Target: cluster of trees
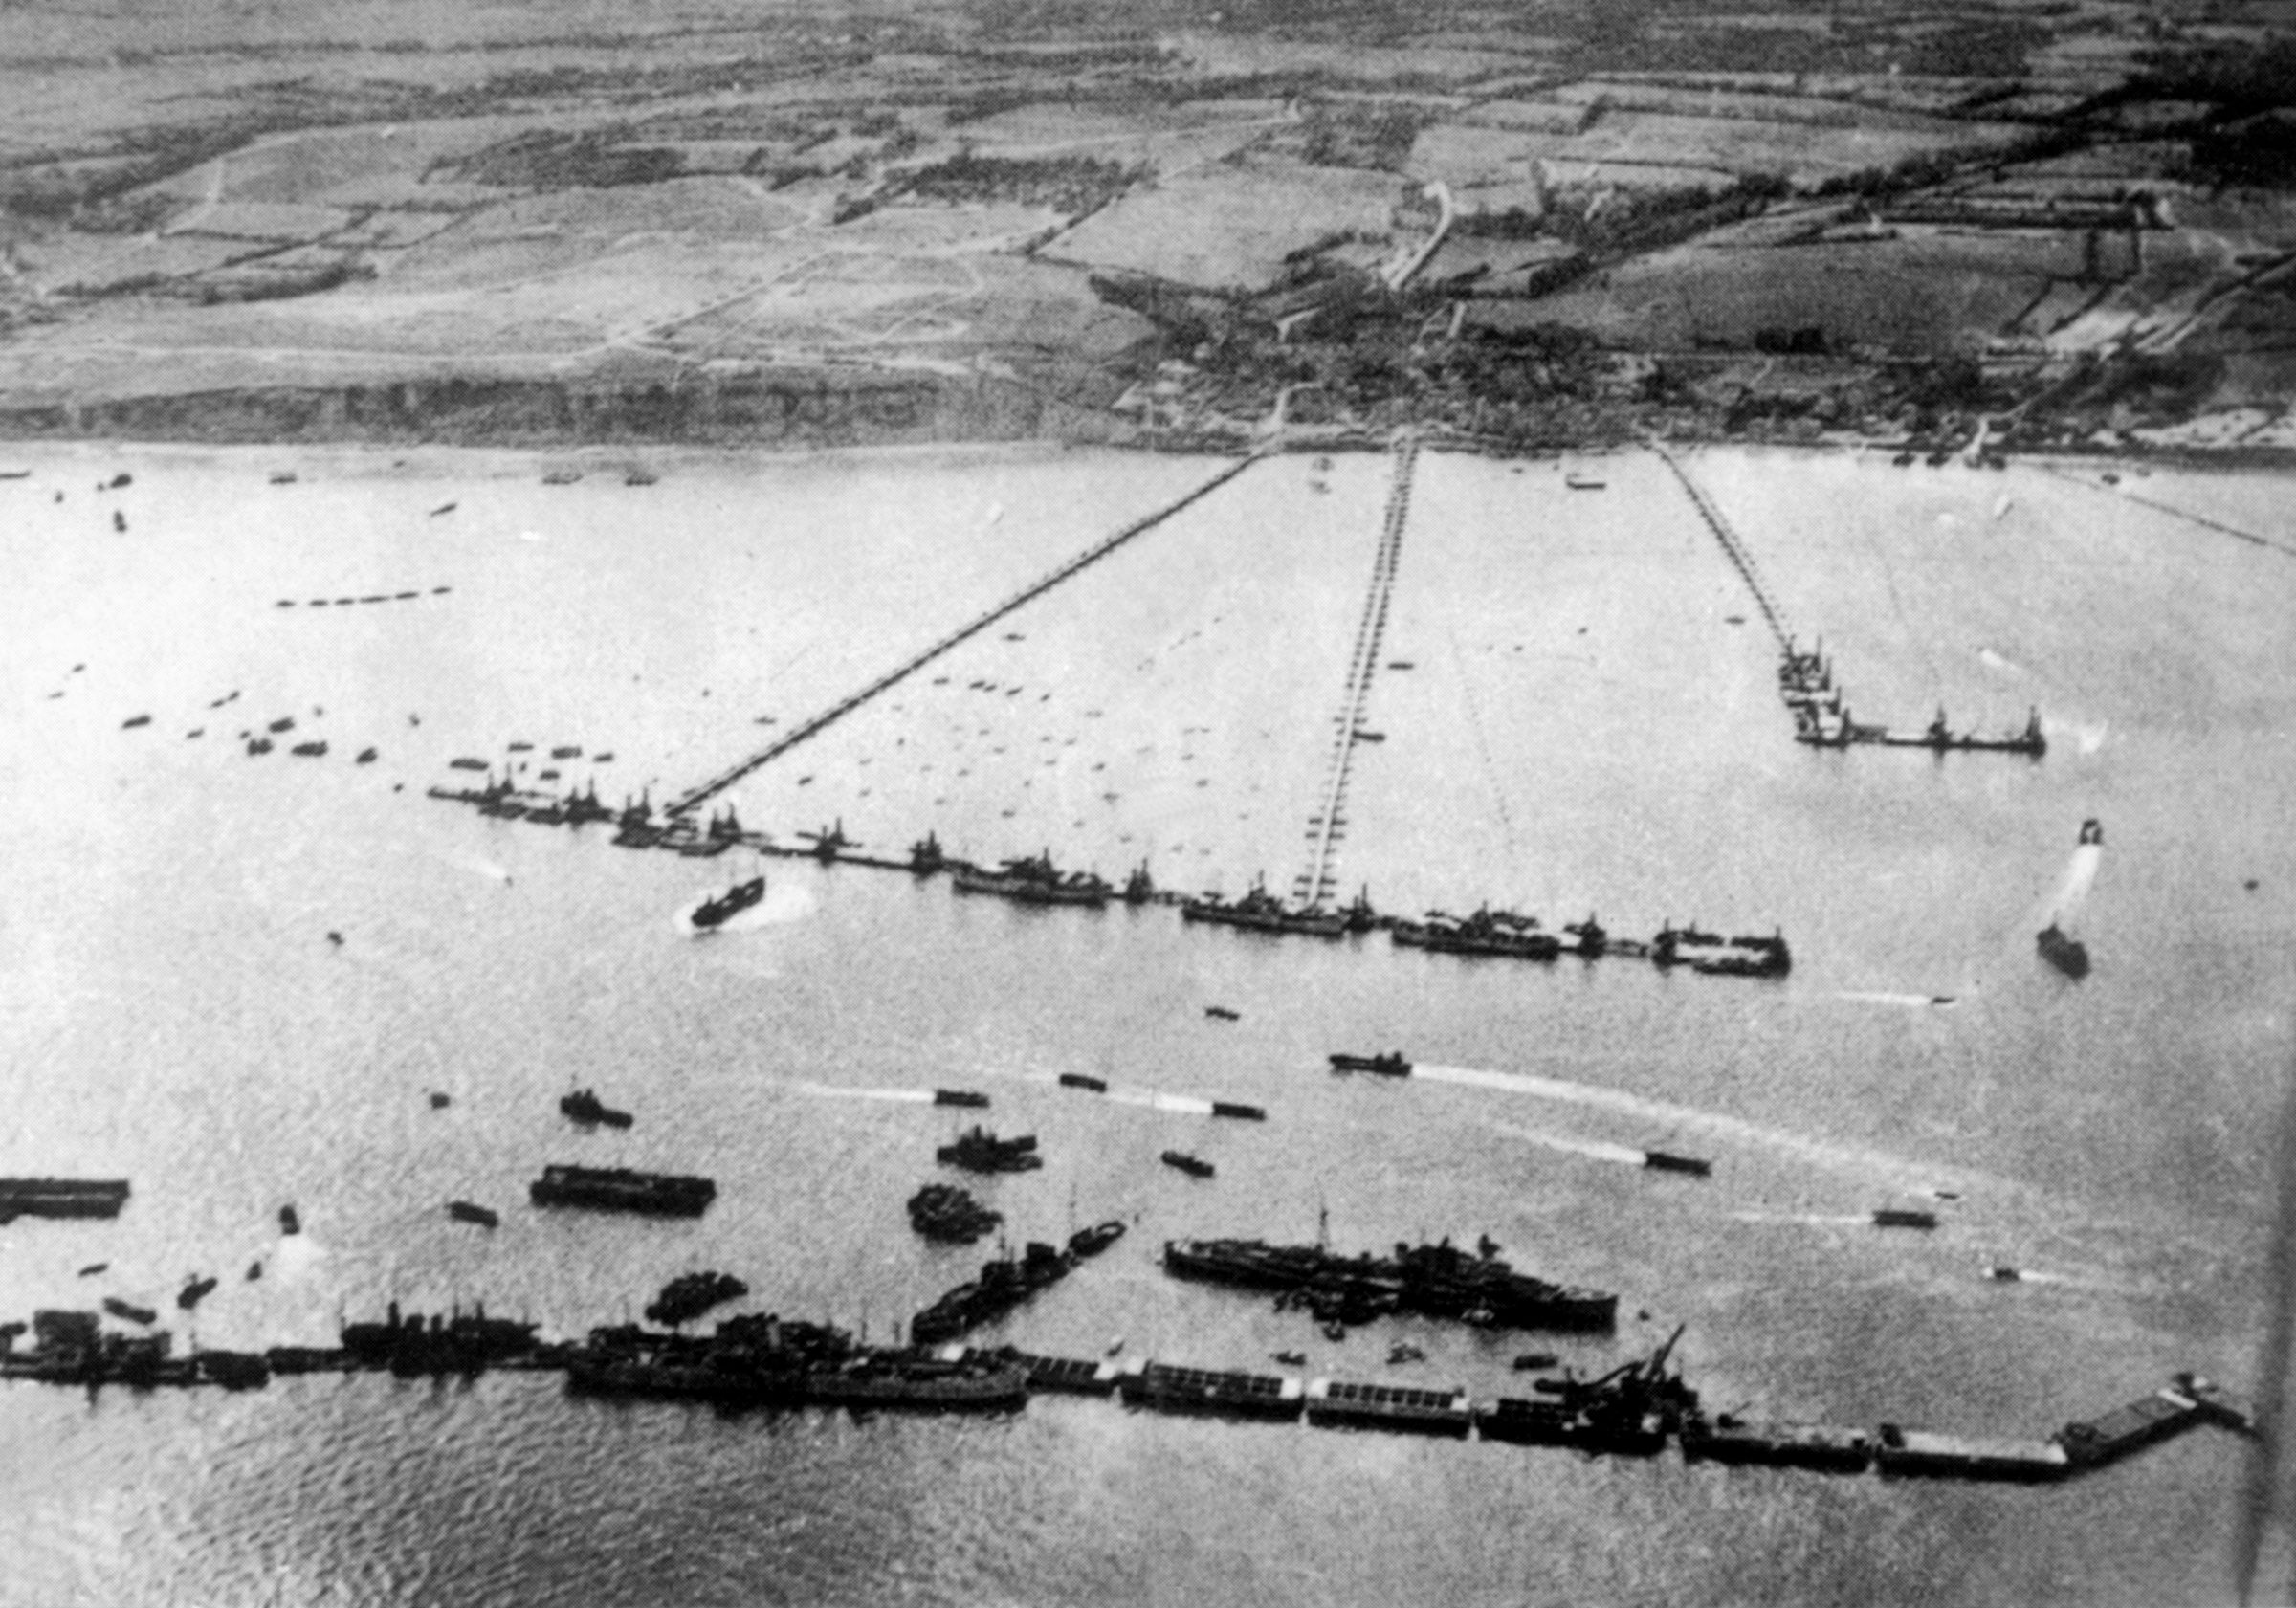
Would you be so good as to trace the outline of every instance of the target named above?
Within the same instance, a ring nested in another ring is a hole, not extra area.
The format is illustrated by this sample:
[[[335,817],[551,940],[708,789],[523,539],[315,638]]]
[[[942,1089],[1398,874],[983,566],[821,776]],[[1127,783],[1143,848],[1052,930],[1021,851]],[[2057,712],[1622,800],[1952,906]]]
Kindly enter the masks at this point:
[[[550,188],[601,187],[663,182],[679,176],[685,168],[683,153],[673,147],[624,144],[629,131],[624,126],[566,134],[549,130],[530,130],[434,168],[456,180],[507,187]]]
[[[1102,207],[1146,172],[1145,168],[1082,156],[1033,159],[983,157],[967,150],[944,162],[911,172],[902,182],[903,192],[926,200],[951,204],[992,200],[1046,207],[1071,216]]]

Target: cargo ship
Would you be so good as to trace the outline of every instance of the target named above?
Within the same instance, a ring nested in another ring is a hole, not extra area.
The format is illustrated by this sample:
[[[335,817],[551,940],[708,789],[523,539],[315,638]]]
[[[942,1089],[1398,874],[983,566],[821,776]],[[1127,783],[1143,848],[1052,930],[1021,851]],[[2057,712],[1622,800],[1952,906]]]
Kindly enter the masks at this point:
[[[1003,1257],[983,1264],[978,1279],[949,1289],[931,1306],[915,1313],[909,1331],[914,1343],[935,1343],[950,1340],[1014,1309],[1042,1289],[1065,1276],[1074,1263],[1073,1256],[1043,1242],[1029,1242],[1022,1258]]]
[[[1447,1239],[1436,1245],[1396,1245],[1393,1256],[1339,1256],[1314,1245],[1279,1246],[1250,1240],[1167,1241],[1162,1256],[1166,1272],[1178,1277],[1291,1290],[1308,1290],[1344,1302],[1352,1295],[1363,1311],[1406,1311],[1465,1321],[1483,1327],[1601,1330],[1615,1326],[1618,1297],[1612,1293],[1555,1285],[1515,1271],[1487,1240],[1473,1252],[1452,1246]]]
[[[765,879],[759,875],[731,887],[723,893],[705,901],[695,909],[690,917],[692,926],[705,931],[715,929],[733,916],[760,903],[765,893]]]
[[[715,1199],[716,1183],[706,1178],[551,1164],[530,1187],[530,1200],[538,1206],[569,1206],[628,1211],[656,1215],[699,1216]]]

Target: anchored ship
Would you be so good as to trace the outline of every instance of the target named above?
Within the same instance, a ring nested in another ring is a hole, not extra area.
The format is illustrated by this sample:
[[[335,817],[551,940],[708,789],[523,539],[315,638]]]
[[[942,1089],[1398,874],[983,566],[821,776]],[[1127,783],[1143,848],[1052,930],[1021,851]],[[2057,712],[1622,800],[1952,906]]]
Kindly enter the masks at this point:
[[[1475,1252],[1453,1247],[1447,1239],[1436,1245],[1397,1245],[1391,1257],[1336,1255],[1317,1245],[1272,1245],[1254,1240],[1167,1241],[1163,1255],[1165,1270],[1175,1276],[1280,1289],[1313,1290],[1342,1307],[1352,1295],[1358,1311],[1413,1311],[1490,1327],[1604,1330],[1616,1324],[1616,1294],[1555,1285],[1515,1271],[1487,1239]]]

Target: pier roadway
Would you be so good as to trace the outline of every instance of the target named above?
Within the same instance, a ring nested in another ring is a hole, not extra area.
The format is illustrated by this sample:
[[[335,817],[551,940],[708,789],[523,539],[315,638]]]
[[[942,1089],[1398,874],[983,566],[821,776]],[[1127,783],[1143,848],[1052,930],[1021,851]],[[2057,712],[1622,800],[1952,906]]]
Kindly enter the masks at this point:
[[[1412,478],[1420,447],[1416,435],[1406,432],[1398,437],[1393,448],[1393,479],[1368,592],[1353,648],[1335,735],[1334,750],[1318,814],[1311,818],[1307,836],[1311,845],[1307,866],[1294,884],[1294,902],[1314,908],[1336,896],[1335,870],[1338,842],[1343,835],[1345,797],[1353,755],[1378,663],[1407,518]]]
[[[1777,641],[1781,656],[1792,657],[1795,638],[1783,611],[1760,575],[1752,554],[1711,498],[1662,442],[1652,436],[1646,444],[1680,482],[1699,514],[1748,587]]]
[[[771,743],[669,803],[665,812],[673,818],[686,817],[722,792],[901,682],[908,676],[1235,478],[1269,449],[1264,448],[1225,467],[1189,492],[1081,552],[835,704],[790,728]]]

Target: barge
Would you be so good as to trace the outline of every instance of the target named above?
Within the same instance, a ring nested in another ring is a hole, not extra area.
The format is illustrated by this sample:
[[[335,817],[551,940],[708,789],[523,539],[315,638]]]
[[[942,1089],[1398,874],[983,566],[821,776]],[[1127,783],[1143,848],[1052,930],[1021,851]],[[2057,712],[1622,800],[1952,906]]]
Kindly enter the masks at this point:
[[[55,1218],[116,1218],[131,1191],[128,1180],[86,1180],[47,1178],[0,1178],[0,1225],[21,1216]]]
[[[626,1169],[607,1169],[553,1164],[546,1166],[542,1177],[530,1184],[530,1199],[537,1206],[565,1206],[673,1216],[700,1216],[715,1198],[715,1181],[701,1177],[644,1173]]]
[[[1306,1418],[1311,1424],[1360,1427],[1465,1437],[1474,1421],[1474,1410],[1465,1390],[1380,1385],[1316,1378],[1305,1387]]]

